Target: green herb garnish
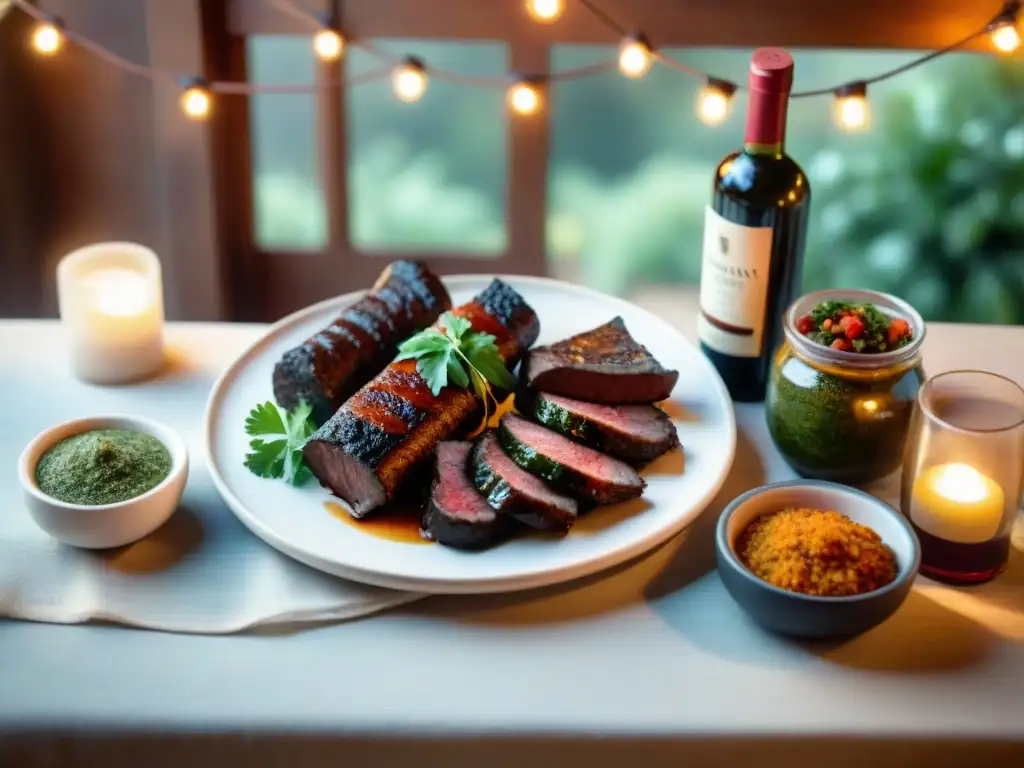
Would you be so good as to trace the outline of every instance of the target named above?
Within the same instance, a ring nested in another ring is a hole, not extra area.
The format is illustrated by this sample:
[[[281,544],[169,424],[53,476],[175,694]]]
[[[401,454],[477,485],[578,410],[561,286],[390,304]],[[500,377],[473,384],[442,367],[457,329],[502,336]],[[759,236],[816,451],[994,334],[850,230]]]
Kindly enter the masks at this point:
[[[266,478],[281,478],[294,485],[302,485],[313,475],[304,461],[302,447],[317,428],[311,417],[312,407],[303,402],[290,412],[280,408],[270,400],[253,408],[245,420],[245,432],[254,438],[250,443],[251,452],[245,456],[245,466],[256,475]]]
[[[415,359],[417,371],[435,396],[448,384],[465,388],[471,385],[484,404],[484,421],[488,418],[491,400],[498,404],[491,388],[492,384],[505,390],[515,387],[516,379],[507,369],[496,344],[494,335],[471,330],[471,321],[446,311],[439,321],[443,331],[435,327],[428,328],[411,337],[401,344],[396,360]]]

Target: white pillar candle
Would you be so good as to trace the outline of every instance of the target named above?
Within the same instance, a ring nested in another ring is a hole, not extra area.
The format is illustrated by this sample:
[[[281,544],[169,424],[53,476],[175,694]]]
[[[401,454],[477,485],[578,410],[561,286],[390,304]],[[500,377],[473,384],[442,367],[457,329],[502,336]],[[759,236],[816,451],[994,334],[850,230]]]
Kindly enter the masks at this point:
[[[110,242],[88,246],[66,255],[57,266],[58,297],[61,319],[67,335],[73,372],[78,378],[95,383],[110,384],[123,383],[143,378],[156,372],[164,362],[163,331],[164,318],[161,269],[157,255],[148,248],[134,243]]]
[[[966,464],[950,463],[935,466],[921,473],[914,485],[911,510],[911,518],[920,529],[947,541],[966,544],[979,543],[992,539],[999,533],[1004,513],[1004,495],[1002,489],[995,481]]]

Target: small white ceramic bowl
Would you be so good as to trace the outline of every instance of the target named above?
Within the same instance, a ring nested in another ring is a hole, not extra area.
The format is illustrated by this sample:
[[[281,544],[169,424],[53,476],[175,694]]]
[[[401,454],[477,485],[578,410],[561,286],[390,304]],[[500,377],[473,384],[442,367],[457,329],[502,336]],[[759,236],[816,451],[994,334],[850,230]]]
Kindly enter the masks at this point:
[[[122,415],[108,415],[73,420],[43,431],[30,442],[19,459],[18,472],[27,508],[35,522],[46,532],[63,543],[82,548],[103,549],[122,546],[141,539],[161,526],[170,518],[179,503],[188,476],[188,455],[184,441],[169,427],[150,420]],[[36,481],[36,466],[42,455],[51,447],[63,439],[95,429],[126,429],[140,431],[159,439],[169,451],[172,464],[168,476],[159,484],[140,496],[118,503],[91,506],[66,503],[44,493]]]

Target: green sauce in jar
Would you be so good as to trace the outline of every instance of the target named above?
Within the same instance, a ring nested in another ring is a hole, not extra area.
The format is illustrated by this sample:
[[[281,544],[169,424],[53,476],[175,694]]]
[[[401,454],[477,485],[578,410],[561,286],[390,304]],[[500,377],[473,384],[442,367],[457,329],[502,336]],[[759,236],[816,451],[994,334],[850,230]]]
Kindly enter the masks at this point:
[[[71,436],[55,444],[44,453],[37,464],[35,474],[37,484],[44,493],[66,503],[93,506],[122,502],[140,496],[160,484],[170,473],[172,462],[168,449],[156,438],[140,431],[124,429],[99,429]]]
[[[803,297],[792,306],[783,321],[787,339],[775,356],[766,395],[765,407],[769,431],[782,456],[802,476],[854,484],[870,483],[899,468],[917,393],[924,379],[920,363],[920,345],[924,331],[923,322],[913,309],[895,297],[867,291],[823,291]],[[799,326],[800,320],[823,300],[853,300],[875,303],[882,312],[907,319],[914,330],[910,340],[893,349],[867,354],[837,347],[825,346]]]

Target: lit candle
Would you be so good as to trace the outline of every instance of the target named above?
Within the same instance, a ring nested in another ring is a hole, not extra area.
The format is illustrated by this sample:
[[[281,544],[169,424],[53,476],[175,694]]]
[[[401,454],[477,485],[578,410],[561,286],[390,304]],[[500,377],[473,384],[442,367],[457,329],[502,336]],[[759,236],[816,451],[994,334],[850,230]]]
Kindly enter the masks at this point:
[[[935,466],[921,473],[914,484],[911,514],[914,523],[923,530],[946,541],[969,544],[988,541],[999,533],[1004,512],[1004,495],[1001,487],[993,480],[966,464],[950,463]]]
[[[101,243],[77,250],[63,258],[57,268],[58,293],[61,319],[68,335],[73,372],[82,380],[105,384],[122,383],[147,377],[163,365],[163,308],[161,270],[158,258],[150,249],[131,243]]]

